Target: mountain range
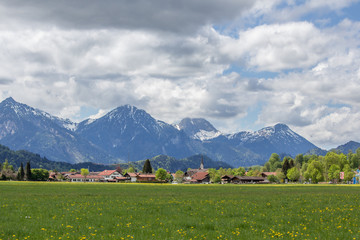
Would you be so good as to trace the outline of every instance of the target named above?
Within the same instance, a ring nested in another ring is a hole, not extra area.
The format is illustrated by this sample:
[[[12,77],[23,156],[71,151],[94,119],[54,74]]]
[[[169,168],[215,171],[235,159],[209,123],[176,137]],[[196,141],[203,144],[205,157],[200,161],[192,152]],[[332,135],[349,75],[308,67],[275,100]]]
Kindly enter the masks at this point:
[[[179,124],[173,125],[155,119],[145,111],[129,105],[120,106],[98,119],[88,119],[76,124],[68,119],[64,119],[53,116],[45,112],[17,102],[11,96],[0,103],[0,143],[16,150],[22,149],[37,153],[51,160],[72,163],[90,162],[107,164],[141,160],[160,155],[166,155],[179,159],[198,154],[203,154],[216,161],[222,161],[234,167],[243,166],[248,166],[265,163],[273,152],[292,156],[319,148],[292,130],[286,124],[279,124],[253,132],[243,131],[233,134],[222,133],[206,120],[201,118],[184,118]]]

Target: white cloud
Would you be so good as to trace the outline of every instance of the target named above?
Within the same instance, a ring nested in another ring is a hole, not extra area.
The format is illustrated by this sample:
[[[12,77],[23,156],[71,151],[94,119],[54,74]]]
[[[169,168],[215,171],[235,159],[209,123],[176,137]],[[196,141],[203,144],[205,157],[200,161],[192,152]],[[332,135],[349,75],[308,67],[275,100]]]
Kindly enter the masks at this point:
[[[245,59],[248,66],[257,70],[264,71],[280,71],[288,69],[303,68],[310,67],[317,63],[331,54],[331,50],[330,46],[332,37],[317,29],[312,23],[306,22],[292,22],[284,24],[263,25],[243,31],[239,32],[239,39],[224,39],[224,44],[223,51],[225,55],[233,56],[232,59]]]
[[[80,1],[67,1],[47,2],[36,0],[23,2],[13,0],[0,3],[0,87],[0,97],[12,96],[17,100],[42,109],[58,116],[78,119],[82,108],[101,109],[94,117],[102,116],[106,111],[123,104],[131,104],[144,109],[159,119],[170,122],[177,121],[184,117],[204,117],[219,124],[217,128],[240,131],[239,121],[248,114],[248,108],[264,102],[257,124],[267,125],[279,122],[287,123],[319,145],[343,143],[345,134],[349,139],[360,140],[355,133],[348,132],[351,125],[354,130],[359,128],[357,111],[360,107],[360,53],[358,41],[360,37],[360,23],[345,19],[337,25],[321,29],[314,23],[297,19],[321,9],[326,12],[337,11],[349,6],[353,1],[295,1],[288,0],[256,1],[209,1],[177,2],[159,1],[152,3],[142,0],[133,1],[120,7],[118,1],[108,0],[106,4],[93,0],[88,1],[86,6],[79,7]],[[218,33],[215,26],[223,24],[224,28],[237,29],[236,37]],[[279,73],[278,78],[256,77],[259,71],[270,71]],[[240,69],[239,73],[222,74],[230,65]],[[255,74],[254,78],[246,78],[246,71]],[[322,135],[313,133],[317,128]],[[331,130],[331,126],[337,126],[336,130]],[[330,119],[337,119],[333,125]]]

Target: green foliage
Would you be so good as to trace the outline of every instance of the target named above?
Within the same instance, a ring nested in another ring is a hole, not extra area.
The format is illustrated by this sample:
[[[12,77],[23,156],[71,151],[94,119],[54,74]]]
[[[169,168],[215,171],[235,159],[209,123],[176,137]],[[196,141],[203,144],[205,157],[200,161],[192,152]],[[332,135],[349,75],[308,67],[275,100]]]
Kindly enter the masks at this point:
[[[149,159],[147,159],[144,164],[142,171],[144,173],[152,173],[152,167]]]
[[[312,160],[314,161],[310,162],[305,173],[304,174],[304,178],[307,180],[311,180],[312,183],[317,183],[320,181],[324,180],[323,172],[324,170],[324,165],[321,161],[317,160]]]
[[[126,172],[129,173],[134,173],[135,171],[134,167],[128,167],[130,168],[126,169]]]
[[[340,167],[336,164],[334,164],[330,166],[328,173],[328,179],[332,181],[337,182],[340,178]]]
[[[48,170],[39,168],[34,168],[36,169],[31,169],[31,180],[36,181],[47,181],[49,178],[49,174]]]
[[[268,161],[268,163],[267,167],[270,172],[275,172],[277,169],[282,167],[282,162],[281,164],[280,156],[278,154],[274,153],[270,156],[270,157]]]
[[[32,174],[31,170],[30,161],[28,161],[26,165],[25,178],[27,178],[25,179],[29,181],[32,180]]]
[[[297,164],[297,162],[300,166],[300,168],[303,164],[305,160],[304,159],[304,155],[302,154],[298,154],[295,158],[295,164]]]
[[[81,172],[80,170],[82,176],[84,176],[85,180],[86,178],[89,174],[89,170],[86,168],[81,168]]]
[[[278,179],[282,182],[284,182],[284,181],[286,177],[281,168],[280,168],[276,170],[276,175]]]
[[[20,180],[24,180],[25,175],[24,166],[23,168],[23,164],[21,161],[20,170]]]
[[[348,164],[346,164],[343,169],[344,173],[344,180],[345,182],[350,181],[352,180],[355,175],[354,170],[353,172]]]
[[[285,176],[285,178],[286,178],[288,170],[292,167],[290,163],[291,158],[289,157],[284,157],[282,166],[282,170]]]
[[[70,169],[70,172],[78,172],[74,169]]]
[[[20,168],[18,170],[17,176],[17,180],[22,181],[24,180],[25,174],[23,166],[23,165],[21,162]]]
[[[181,183],[183,181],[184,173],[183,171],[179,170],[177,171],[176,171],[175,175],[175,179],[174,179],[176,182]]]
[[[271,175],[267,176],[267,178],[270,182],[275,183],[279,182],[279,180],[276,175]]]
[[[289,180],[294,182],[299,180],[300,176],[300,172],[297,167],[292,167],[292,168],[288,170],[287,176]]]
[[[168,176],[167,176],[168,174],[166,170],[161,168],[160,168],[156,171],[155,175],[157,180],[165,181],[166,180]]]

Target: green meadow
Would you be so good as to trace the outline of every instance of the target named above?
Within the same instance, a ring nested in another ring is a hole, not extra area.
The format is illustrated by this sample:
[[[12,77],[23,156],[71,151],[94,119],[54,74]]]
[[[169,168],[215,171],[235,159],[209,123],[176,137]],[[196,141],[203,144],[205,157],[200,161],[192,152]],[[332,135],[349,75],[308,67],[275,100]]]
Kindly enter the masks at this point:
[[[360,186],[324,185],[179,185],[157,184],[83,183],[15,182],[0,182],[0,239],[145,239],[270,239],[274,238],[291,239],[360,239]]]

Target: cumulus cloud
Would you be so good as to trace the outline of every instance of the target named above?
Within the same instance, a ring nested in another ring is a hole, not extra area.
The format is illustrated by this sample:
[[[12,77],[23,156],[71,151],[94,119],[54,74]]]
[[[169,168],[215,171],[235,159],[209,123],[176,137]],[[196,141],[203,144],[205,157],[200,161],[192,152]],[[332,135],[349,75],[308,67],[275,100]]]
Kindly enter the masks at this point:
[[[351,23],[347,21],[331,29],[325,30],[328,34],[332,34],[335,36],[332,47],[333,51],[327,58],[321,61],[312,68],[304,69],[302,71],[285,74],[273,79],[269,79],[268,83],[275,90],[266,95],[267,102],[266,106],[260,115],[258,121],[267,124],[273,124],[279,122],[284,122],[289,124],[300,133],[320,146],[334,147],[338,145],[343,144],[345,139],[360,140],[356,133],[360,125],[358,119],[360,106],[359,102],[360,82],[358,71],[360,64],[360,52],[356,43],[351,40],[345,40],[349,36],[353,36],[360,32],[359,23]],[[343,31],[344,25],[348,25],[349,31]],[[336,35],[337,32],[343,32],[344,35]]]
[[[288,69],[303,68],[309,67],[317,63],[331,54],[332,48],[330,48],[332,41],[332,37],[316,28],[312,23],[306,22],[292,22],[283,24],[263,25],[240,32],[238,39],[224,39],[225,44],[222,50],[227,55],[232,56],[232,59],[246,59],[246,64],[251,68],[261,71],[272,71],[276,72]]]
[[[99,110],[93,117],[102,116],[105,112],[122,104],[131,104],[144,109],[157,118],[172,123],[186,116],[207,118],[217,123],[219,128],[231,132],[242,130],[238,124],[254,105],[260,105],[257,124],[266,126],[280,122],[286,123],[319,145],[343,143],[340,134],[347,135],[349,139],[360,140],[347,128],[351,124],[356,130],[359,109],[360,55],[359,51],[360,23],[345,19],[336,25],[324,28],[300,18],[319,9],[329,12],[341,10],[355,1],[286,1],[282,0],[256,1],[168,1],[162,0],[152,2],[141,0],[127,2],[111,0],[101,1],[49,1],[31,0],[27,1],[5,0],[0,3],[0,72],[1,100],[11,95],[17,100],[42,109],[58,116],[74,119],[83,118],[82,109],[87,108]],[[275,72],[276,77],[265,76],[257,77],[262,71]],[[218,26],[238,32],[234,35],[218,30]],[[254,77],[247,77],[246,72],[254,73]],[[352,123],[347,126],[340,126],[347,121]],[[316,129],[323,134],[314,135]],[[336,126],[337,130],[331,131],[331,126]],[[283,19],[277,19],[275,15],[281,15]],[[332,118],[337,120],[331,125]]]

